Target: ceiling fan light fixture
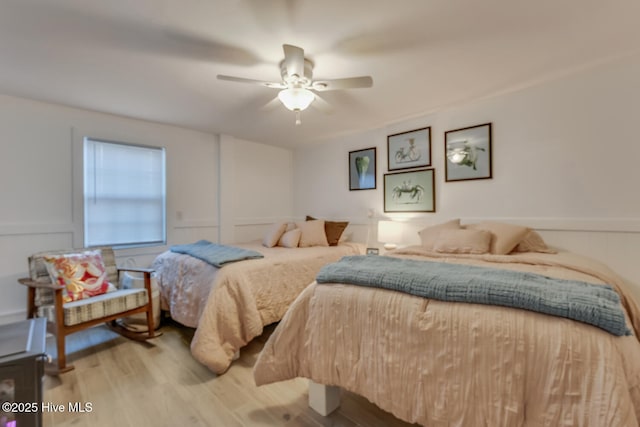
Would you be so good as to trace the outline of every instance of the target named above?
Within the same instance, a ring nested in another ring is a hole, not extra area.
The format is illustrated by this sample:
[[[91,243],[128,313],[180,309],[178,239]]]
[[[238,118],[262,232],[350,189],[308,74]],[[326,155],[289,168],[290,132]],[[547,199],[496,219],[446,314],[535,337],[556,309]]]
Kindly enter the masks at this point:
[[[291,111],[301,111],[306,109],[315,99],[314,93],[307,89],[303,88],[289,88],[283,90],[278,93],[278,97],[284,106]]]

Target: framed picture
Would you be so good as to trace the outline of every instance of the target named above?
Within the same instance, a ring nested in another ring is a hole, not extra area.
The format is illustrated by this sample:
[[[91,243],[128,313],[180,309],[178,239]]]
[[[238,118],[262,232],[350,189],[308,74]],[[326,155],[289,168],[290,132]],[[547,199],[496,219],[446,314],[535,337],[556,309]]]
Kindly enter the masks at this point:
[[[402,133],[391,135],[387,137],[387,145],[388,171],[415,168],[420,167],[431,166],[431,127],[418,129]]]
[[[473,126],[449,131],[445,132],[445,182],[482,179],[488,179],[492,178],[492,126],[490,122],[482,125]]]
[[[384,174],[384,212],[435,212],[435,169],[425,169],[414,171],[400,172]]]
[[[359,190],[376,189],[376,147],[349,152],[349,190]]]
[[[368,247],[367,249],[366,247],[366,254],[369,255],[379,255],[379,249],[377,248]]]

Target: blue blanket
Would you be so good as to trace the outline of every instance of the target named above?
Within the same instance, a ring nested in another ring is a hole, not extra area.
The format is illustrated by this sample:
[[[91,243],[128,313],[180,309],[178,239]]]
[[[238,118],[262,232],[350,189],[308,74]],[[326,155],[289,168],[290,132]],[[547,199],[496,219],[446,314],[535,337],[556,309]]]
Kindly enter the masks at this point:
[[[317,283],[343,283],[389,289],[423,297],[445,301],[487,304],[519,308],[572,319],[596,326],[617,336],[629,335],[630,331],[626,325],[618,294],[608,285],[596,285],[583,282],[557,279],[531,273],[458,264],[403,259],[381,256],[348,256],[335,263],[324,266],[317,276]]]
[[[170,247],[171,252],[189,255],[199,259],[219,268],[229,263],[249,259],[264,258],[262,254],[256,251],[240,248],[216,244],[210,242],[206,240],[201,240],[193,244],[175,245]]]

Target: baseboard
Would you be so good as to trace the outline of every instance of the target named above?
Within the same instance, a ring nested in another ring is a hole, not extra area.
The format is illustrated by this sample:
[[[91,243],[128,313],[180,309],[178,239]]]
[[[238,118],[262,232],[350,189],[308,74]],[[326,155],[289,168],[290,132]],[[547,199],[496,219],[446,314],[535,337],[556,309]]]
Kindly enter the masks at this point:
[[[23,320],[25,320],[27,315],[26,310],[19,310],[17,311],[0,313],[0,325],[2,325],[17,322]]]

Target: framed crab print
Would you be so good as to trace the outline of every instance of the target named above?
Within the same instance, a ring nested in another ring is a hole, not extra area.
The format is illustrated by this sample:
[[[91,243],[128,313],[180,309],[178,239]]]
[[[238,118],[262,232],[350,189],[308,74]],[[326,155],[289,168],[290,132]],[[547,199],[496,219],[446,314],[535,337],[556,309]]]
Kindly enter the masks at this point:
[[[445,181],[449,182],[492,178],[492,126],[490,122],[485,124],[458,129],[445,132]]]
[[[424,169],[420,170],[384,174],[384,212],[436,212],[435,199],[435,169]]]
[[[420,167],[431,166],[431,127],[423,128],[387,136],[387,141],[388,171],[394,170],[411,169]]]

